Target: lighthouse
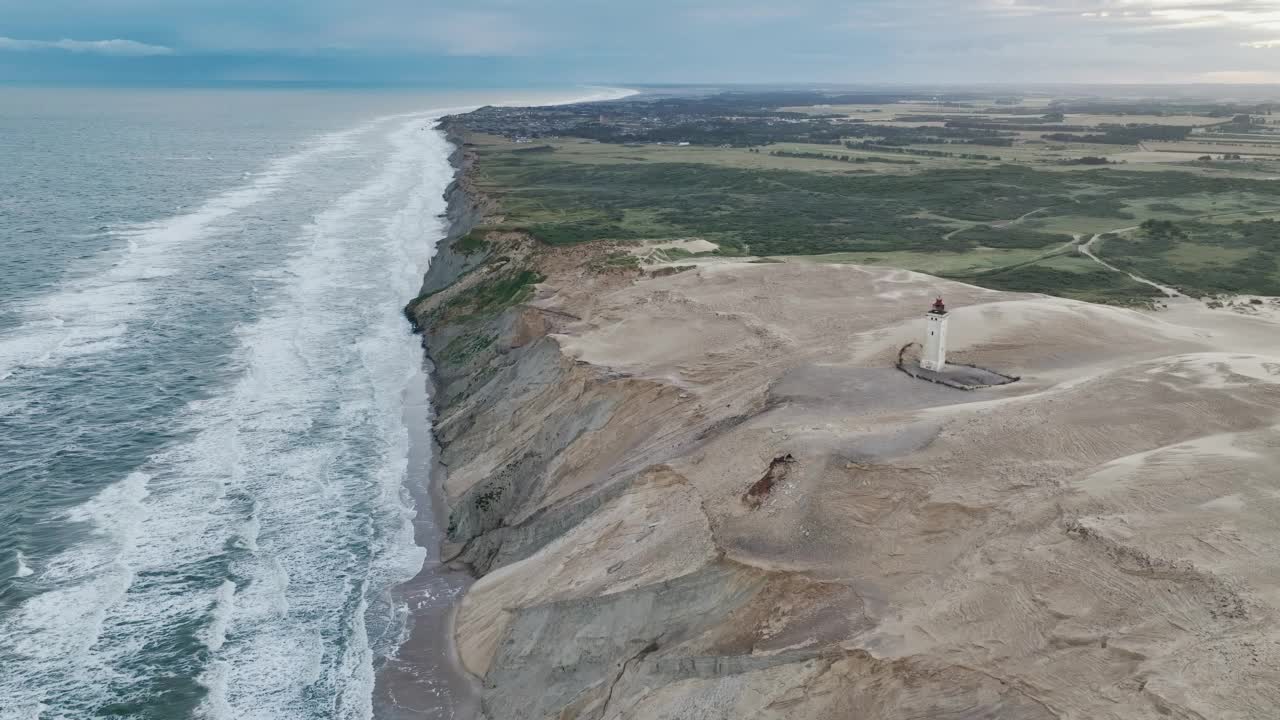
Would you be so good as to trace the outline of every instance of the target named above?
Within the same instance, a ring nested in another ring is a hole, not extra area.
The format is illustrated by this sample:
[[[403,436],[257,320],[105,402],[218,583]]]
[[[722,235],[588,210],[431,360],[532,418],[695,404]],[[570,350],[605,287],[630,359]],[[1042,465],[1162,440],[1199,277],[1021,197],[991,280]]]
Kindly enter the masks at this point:
[[[948,314],[943,299],[939,297],[935,301],[932,307],[926,315],[926,332],[923,347],[923,351],[919,363],[921,368],[932,371],[943,371],[946,364],[946,343]]]

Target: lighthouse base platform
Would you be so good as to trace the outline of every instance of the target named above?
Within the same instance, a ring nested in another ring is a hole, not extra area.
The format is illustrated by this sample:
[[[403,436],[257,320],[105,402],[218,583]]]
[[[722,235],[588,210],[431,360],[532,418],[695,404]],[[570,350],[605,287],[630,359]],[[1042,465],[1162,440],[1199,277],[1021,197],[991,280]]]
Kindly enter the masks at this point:
[[[918,357],[913,357],[909,351],[919,346],[913,343],[902,348],[898,356],[897,368],[911,377],[961,390],[976,390],[984,388],[1005,385],[1016,382],[1022,378],[973,365],[948,363],[942,370],[924,369],[919,363]]]

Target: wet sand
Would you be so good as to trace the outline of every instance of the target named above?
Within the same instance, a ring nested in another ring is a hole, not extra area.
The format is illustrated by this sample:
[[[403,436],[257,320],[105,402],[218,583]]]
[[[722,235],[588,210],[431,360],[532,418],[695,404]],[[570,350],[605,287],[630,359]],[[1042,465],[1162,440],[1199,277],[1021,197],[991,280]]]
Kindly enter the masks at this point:
[[[414,521],[416,543],[428,551],[422,568],[415,578],[394,590],[395,605],[408,608],[408,637],[394,657],[388,659],[378,668],[374,696],[374,715],[381,720],[427,720],[464,719],[474,717],[478,710],[478,684],[458,663],[452,628],[457,604],[472,580],[468,573],[451,570],[440,563],[439,546],[448,514],[438,487],[441,469],[431,433],[432,413],[428,391],[429,375],[423,370],[408,383],[405,419],[413,443],[410,452],[407,484],[413,496],[418,513]]]

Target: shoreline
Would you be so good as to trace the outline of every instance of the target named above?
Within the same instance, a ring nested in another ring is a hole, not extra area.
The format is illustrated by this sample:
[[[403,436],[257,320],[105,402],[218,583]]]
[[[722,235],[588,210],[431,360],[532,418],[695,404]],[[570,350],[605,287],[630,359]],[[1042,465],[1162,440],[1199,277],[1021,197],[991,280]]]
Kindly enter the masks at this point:
[[[405,636],[398,649],[375,670],[374,716],[386,720],[420,720],[431,718],[466,720],[480,715],[480,680],[465,669],[456,646],[454,620],[462,597],[475,579],[470,572],[450,568],[440,557],[450,510],[443,490],[445,469],[434,429],[436,410],[433,401],[439,388],[429,347],[423,341],[422,365],[406,385],[405,421],[410,437],[409,467],[405,485],[414,500],[414,542],[428,553],[415,577],[391,590],[396,607],[406,607]],[[446,286],[465,271],[465,261],[450,250],[451,243],[471,230],[479,218],[474,201],[462,187],[467,167],[462,140],[444,132],[453,149],[448,159],[455,177],[445,191],[447,226],[424,277],[423,286]]]
[[[375,716],[389,720],[471,718],[479,714],[479,681],[461,665],[454,638],[453,626],[459,599],[474,580],[468,573],[450,569],[440,559],[440,529],[447,520],[447,506],[439,483],[443,469],[430,427],[434,419],[429,393],[430,363],[425,360],[406,387],[405,421],[410,433],[409,476],[406,482],[417,513],[413,521],[415,543],[428,551],[421,568],[411,580],[392,589],[394,606],[406,608],[406,635],[393,656],[386,658],[375,674],[374,703]]]
[[[405,485],[414,500],[414,542],[428,552],[421,569],[411,580],[391,589],[394,605],[406,608],[404,641],[376,668],[373,696],[374,716],[384,720],[421,720],[428,718],[467,720],[481,716],[481,680],[465,668],[457,644],[455,621],[462,598],[477,576],[443,555],[448,542],[444,528],[448,526],[450,509],[444,490],[446,471],[436,433],[437,398],[441,396],[441,383],[424,331],[409,312],[405,312],[414,332],[422,336],[423,364],[404,390],[409,395],[405,415],[411,443],[408,476]],[[443,114],[435,125],[453,148],[447,160],[453,168],[453,180],[445,190],[447,227],[427,268],[419,294],[447,288],[484,259],[455,253],[451,244],[479,225],[491,209],[486,200],[467,190],[472,159],[467,154],[463,138],[442,124]],[[627,97],[638,92],[619,88],[599,88],[591,95],[547,104],[552,105],[598,102]]]

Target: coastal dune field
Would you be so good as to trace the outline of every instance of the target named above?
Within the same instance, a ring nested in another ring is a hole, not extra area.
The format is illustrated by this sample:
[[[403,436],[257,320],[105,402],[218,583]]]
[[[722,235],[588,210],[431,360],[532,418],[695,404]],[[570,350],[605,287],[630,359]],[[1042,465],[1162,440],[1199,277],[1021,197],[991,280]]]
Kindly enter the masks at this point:
[[[448,471],[452,552],[483,575],[461,602],[455,630],[462,661],[482,682],[486,718],[1080,718],[1261,717],[1280,703],[1280,579],[1267,559],[1279,541],[1280,483],[1270,470],[1280,458],[1280,329],[1264,316],[1246,317],[1185,300],[1158,314],[976,287],[903,270],[851,265],[724,260],[598,273],[589,249],[538,253],[538,278],[523,302],[487,325],[495,349],[480,362],[442,363],[439,434]],[[967,393],[914,380],[892,367],[899,349],[921,335],[923,313],[938,294],[952,307],[952,359],[1022,376],[1014,385]],[[457,305],[483,280],[483,270],[424,300],[412,311],[424,322]],[[519,258],[521,240],[511,239],[503,257]]]
[[[1280,573],[1274,562],[1280,503],[1280,264],[1272,167],[1229,150],[1234,136],[1271,137],[1270,107],[1176,102],[962,98],[877,103],[878,96],[724,93],[704,98],[669,97],[550,111],[485,109],[444,122],[460,149],[450,203],[453,227],[409,312],[434,362],[441,483],[450,510],[443,561],[477,577],[458,607],[452,632],[463,668],[477,679],[482,717],[579,720],[934,718],[1049,719],[1269,718],[1280,705]],[[950,311],[948,362],[982,368],[1018,381],[970,392],[913,378],[896,367],[924,339],[925,313],[940,296]],[[1216,155],[1163,164],[1127,160],[1162,142],[1217,143]]]

